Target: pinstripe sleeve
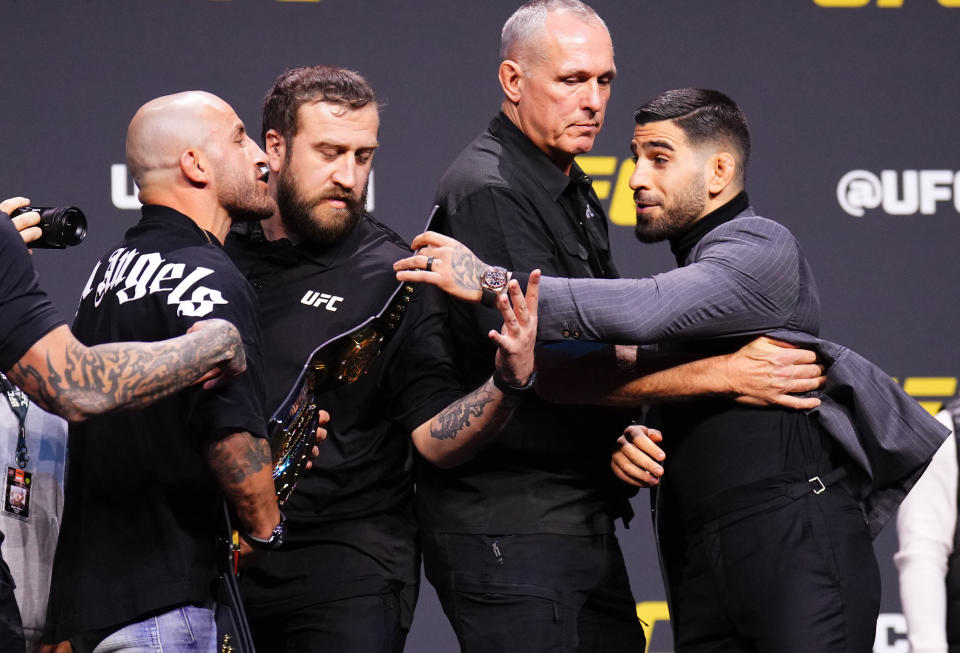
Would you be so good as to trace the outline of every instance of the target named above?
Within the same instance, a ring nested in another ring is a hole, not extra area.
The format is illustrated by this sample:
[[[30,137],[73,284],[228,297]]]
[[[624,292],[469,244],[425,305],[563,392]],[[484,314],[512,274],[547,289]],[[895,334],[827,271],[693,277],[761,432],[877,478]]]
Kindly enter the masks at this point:
[[[786,326],[796,310],[800,293],[800,254],[796,241],[787,229],[775,222],[760,217],[743,217],[721,225],[706,235],[692,254],[693,262],[684,267],[648,278],[638,279],[563,279],[544,276],[540,290],[539,331],[541,340],[558,340],[568,338],[642,344],[668,340],[698,339],[728,335],[748,335]]]

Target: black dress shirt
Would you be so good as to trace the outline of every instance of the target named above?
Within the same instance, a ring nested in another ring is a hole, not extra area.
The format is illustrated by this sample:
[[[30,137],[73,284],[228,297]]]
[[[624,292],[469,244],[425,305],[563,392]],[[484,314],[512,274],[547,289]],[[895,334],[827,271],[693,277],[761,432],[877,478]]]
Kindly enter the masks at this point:
[[[549,404],[534,396],[527,398],[498,438],[468,463],[450,471],[424,467],[418,487],[418,504],[425,529],[438,532],[595,534],[610,531],[614,517],[627,512],[629,487],[615,479],[608,465],[613,444],[629,421],[624,413],[592,407]],[[439,184],[436,202],[440,206],[439,229],[463,242],[487,262],[515,270],[541,269],[544,273],[572,277],[617,276],[610,258],[606,216],[585,175],[575,163],[568,177],[502,113],[454,161]],[[499,329],[503,320],[496,310],[452,303],[449,324],[455,340],[455,360],[467,386],[476,387],[492,374],[495,349],[486,334],[491,329]]]

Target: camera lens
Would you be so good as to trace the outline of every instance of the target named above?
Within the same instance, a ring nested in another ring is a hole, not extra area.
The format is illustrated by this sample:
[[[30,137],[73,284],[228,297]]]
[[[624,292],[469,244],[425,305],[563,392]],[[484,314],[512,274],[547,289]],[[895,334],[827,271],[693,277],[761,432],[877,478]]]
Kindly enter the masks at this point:
[[[27,212],[35,211],[40,214],[41,220],[38,226],[41,230],[42,234],[40,238],[29,243],[29,247],[44,249],[59,249],[80,244],[84,239],[87,232],[87,224],[85,216],[79,208],[73,206],[63,207],[33,207],[27,206],[12,211],[10,217],[12,218]]]
[[[45,239],[52,243],[57,243],[66,246],[76,246],[86,237],[87,226],[85,217],[81,210],[76,207],[56,207],[42,211],[41,217]]]

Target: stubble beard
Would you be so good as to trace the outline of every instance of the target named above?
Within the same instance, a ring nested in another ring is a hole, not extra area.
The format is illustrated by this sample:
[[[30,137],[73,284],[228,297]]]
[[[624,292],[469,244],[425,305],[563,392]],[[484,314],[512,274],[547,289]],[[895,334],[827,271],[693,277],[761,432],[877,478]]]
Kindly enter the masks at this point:
[[[635,236],[640,242],[647,243],[659,242],[673,238],[687,231],[700,215],[706,205],[706,190],[704,180],[698,176],[682,191],[677,195],[675,200],[669,205],[661,205],[661,217],[655,220],[647,220],[638,216],[635,228]],[[635,192],[635,200],[642,194]]]
[[[246,222],[263,220],[272,216],[275,210],[275,204],[266,189],[261,189],[256,181],[249,186],[234,179],[230,186],[222,190],[218,199],[220,204],[230,217],[233,222]]]

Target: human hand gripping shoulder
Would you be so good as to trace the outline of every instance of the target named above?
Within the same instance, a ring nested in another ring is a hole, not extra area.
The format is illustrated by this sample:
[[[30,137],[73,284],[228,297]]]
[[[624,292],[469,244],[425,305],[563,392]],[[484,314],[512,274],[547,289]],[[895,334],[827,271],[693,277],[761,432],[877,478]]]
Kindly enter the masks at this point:
[[[222,351],[222,359],[213,362],[214,367],[193,383],[202,384],[205,390],[211,389],[228,378],[243,373],[246,369],[246,359],[245,352],[240,334],[234,325],[223,319],[215,318],[196,322],[187,330],[186,334],[201,334],[198,338],[203,346],[209,347],[213,351]]]
[[[490,267],[474,255],[472,251],[455,239],[429,230],[419,235],[413,241],[411,246],[417,253],[413,255],[395,262],[393,266],[398,280],[403,281],[429,283],[458,299],[479,304],[483,296],[481,282],[482,275]]]

